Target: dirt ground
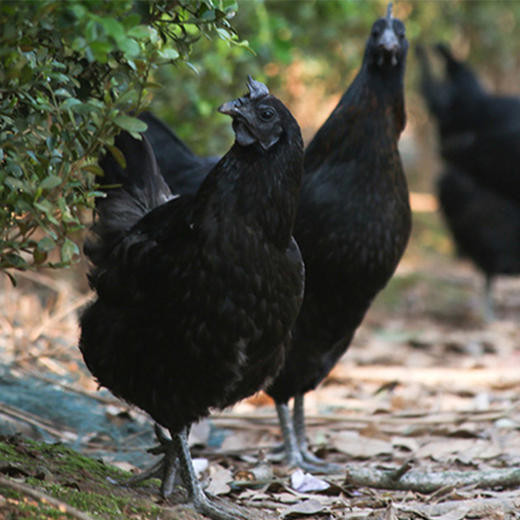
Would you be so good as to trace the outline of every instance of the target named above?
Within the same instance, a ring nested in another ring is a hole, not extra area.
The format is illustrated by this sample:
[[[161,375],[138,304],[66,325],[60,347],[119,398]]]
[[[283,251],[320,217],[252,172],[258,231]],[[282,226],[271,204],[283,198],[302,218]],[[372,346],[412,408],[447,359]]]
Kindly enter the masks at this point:
[[[376,301],[359,330],[349,351],[320,388],[306,396],[309,441],[318,455],[345,466],[338,475],[306,475],[271,460],[270,451],[281,441],[272,403],[262,393],[194,427],[190,441],[207,493],[246,509],[248,518],[383,520],[410,519],[444,520],[520,518],[520,329],[520,278],[501,278],[494,286],[495,320],[483,319],[482,279],[470,264],[454,258],[450,242],[435,212],[416,212],[413,239],[394,279]],[[120,484],[132,473],[156,460],[145,450],[153,445],[152,425],[144,414],[121,403],[107,392],[99,392],[81,360],[77,347],[77,313],[89,298],[80,268],[63,273],[21,273],[15,290],[6,277],[0,279],[0,434],[0,519],[93,518],[202,519],[188,507],[175,504],[183,497],[162,501],[157,497],[157,480],[134,489]]]

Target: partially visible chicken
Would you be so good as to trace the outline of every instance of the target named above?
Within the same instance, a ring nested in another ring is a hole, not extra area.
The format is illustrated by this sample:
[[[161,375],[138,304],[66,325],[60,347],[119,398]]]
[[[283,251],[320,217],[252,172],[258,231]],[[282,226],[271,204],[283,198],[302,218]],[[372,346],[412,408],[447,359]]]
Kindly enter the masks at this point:
[[[375,296],[391,278],[405,249],[411,231],[411,216],[408,191],[398,149],[398,139],[405,125],[403,81],[408,46],[404,23],[393,17],[390,3],[386,18],[378,19],[373,25],[366,46],[362,66],[353,82],[329,117],[306,148],[302,189],[294,233],[306,265],[306,281],[304,302],[293,333],[293,347],[281,372],[267,391],[275,399],[284,437],[287,459],[290,464],[317,469],[334,470],[335,466],[324,466],[307,448],[304,424],[304,394],[314,389],[326,376],[349,346],[353,336]],[[294,411],[291,423],[287,402],[294,396]]]
[[[94,265],[89,274],[90,283],[98,297],[82,314],[79,346],[88,367],[100,383],[119,397],[147,411],[155,421],[167,428],[173,438],[166,449],[161,494],[170,494],[178,458],[183,482],[197,510],[217,520],[235,520],[240,514],[214,505],[202,491],[194,473],[185,435],[191,423],[209,414],[209,409],[226,407],[266,386],[279,370],[285,358],[291,330],[299,310],[303,294],[303,263],[292,232],[302,174],[303,148],[299,127],[287,108],[263,84],[250,79],[248,95],[222,105],[218,110],[231,116],[237,141],[207,176],[195,195],[172,197],[159,172],[148,140],[137,141],[124,132],[115,141],[126,157],[127,168],[123,171],[109,154],[101,161],[105,184],[122,186],[106,190],[107,198],[97,200],[99,218],[93,228],[94,236],[84,247]]]
[[[498,177],[498,186],[502,185],[501,175],[504,175],[507,158],[496,157],[495,166],[491,167],[492,159],[491,155],[477,168],[476,163],[486,155],[486,149],[475,149],[477,136],[500,134],[517,120],[520,126],[520,112],[515,111],[516,101],[512,98],[497,98],[485,93],[477,78],[468,66],[454,59],[444,45],[438,45],[436,49],[446,63],[446,76],[440,79],[433,76],[426,50],[419,46],[416,50],[421,69],[421,91],[438,128],[441,151],[445,165],[437,185],[440,207],[459,251],[470,259],[485,275],[484,316],[490,321],[494,315],[491,294],[491,288],[494,277],[501,274],[520,274],[520,202],[502,194],[502,189],[493,189],[494,179]],[[503,112],[508,105],[512,112],[507,115]],[[496,115],[485,111],[492,111],[497,107]],[[494,136],[488,145],[494,146]],[[503,150],[507,148],[507,136]],[[481,176],[486,173],[487,181]],[[482,108],[483,114],[477,113]]]
[[[439,130],[440,152],[444,160],[459,170],[463,171],[484,186],[520,204],[520,104],[520,97],[494,95],[487,92],[481,85],[476,75],[468,65],[456,59],[445,45],[439,43],[435,48],[445,65],[445,76],[441,80],[433,77],[424,49],[419,46],[417,52],[421,68],[421,88],[431,112],[437,118]]]
[[[489,322],[494,316],[493,304],[491,296],[492,282],[497,275],[520,275],[520,206],[484,187],[480,186],[468,175],[451,167],[443,172],[438,181],[438,192],[441,210],[454,239],[460,254],[468,257],[485,276],[484,315]]]

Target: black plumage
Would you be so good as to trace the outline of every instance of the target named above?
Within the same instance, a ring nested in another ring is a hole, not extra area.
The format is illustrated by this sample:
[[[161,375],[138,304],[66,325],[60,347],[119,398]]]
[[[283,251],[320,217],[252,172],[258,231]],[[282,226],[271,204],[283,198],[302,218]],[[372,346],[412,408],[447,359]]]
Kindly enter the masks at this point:
[[[237,518],[211,504],[202,492],[192,472],[183,432],[191,423],[207,415],[211,407],[224,408],[264,387],[280,369],[303,295],[303,263],[292,232],[302,174],[303,148],[299,126],[284,105],[269,93],[265,85],[249,79],[250,94],[224,105],[218,110],[232,116],[236,143],[209,173],[195,195],[172,196],[159,173],[150,145],[122,133],[115,141],[128,162],[124,171],[109,154],[100,163],[105,173],[103,183],[123,185],[107,191],[107,198],[98,200],[99,219],[93,228],[94,238],[86,243],[86,252],[94,264],[88,278],[98,297],[81,317],[80,348],[88,368],[103,386],[149,413],[153,419],[170,431],[173,441],[166,454],[163,494],[170,492],[174,460],[179,456],[184,482],[197,509],[215,519]]]
[[[284,437],[287,463],[314,470],[327,468],[307,450],[304,429],[303,395],[318,385],[346,350],[374,297],[386,284],[392,275],[404,251],[410,234],[411,220],[407,186],[397,146],[399,137],[405,125],[403,82],[408,45],[403,22],[392,17],[390,6],[388,14],[374,23],[367,43],[361,70],[332,113],[306,149],[302,190],[295,226],[295,236],[300,246],[306,266],[306,285],[304,303],[293,332],[294,344],[282,371],[267,391],[276,401]],[[171,159],[160,165],[173,192],[180,188],[177,178],[172,140]],[[289,420],[287,402],[291,397],[295,398],[293,422]],[[195,168],[196,176],[203,176],[204,172]]]
[[[459,127],[462,131],[470,133],[471,110],[476,110],[472,103],[466,103],[464,92],[470,92],[469,99],[488,98],[489,108],[497,101],[483,91],[476,76],[467,65],[454,60],[444,46],[438,46],[437,50],[446,61],[447,68],[446,77],[441,80],[433,77],[428,57],[423,47],[418,47],[417,52],[421,67],[421,91],[438,127],[441,147],[445,149],[451,147],[451,154],[442,153],[445,164],[437,183],[437,190],[442,213],[459,252],[470,259],[485,276],[485,316],[490,319],[493,315],[490,291],[493,279],[498,275],[520,274],[520,204],[490,187],[488,183],[482,183],[479,175],[472,175],[473,171],[456,167],[449,158],[456,154],[457,140],[454,128]],[[491,182],[494,178],[495,169],[489,169],[487,174]],[[465,151],[467,141],[462,139],[462,155]],[[476,130],[480,123],[475,119]],[[473,168],[472,162],[465,167]],[[502,123],[499,117],[499,132]],[[489,133],[493,133],[493,128],[488,128]],[[500,168],[501,160],[496,167]]]
[[[407,49],[404,23],[392,17],[390,6],[388,16],[374,22],[366,45],[364,59],[360,70],[334,110],[306,148],[302,189],[295,227],[295,236],[300,246],[306,266],[306,284],[304,302],[294,330],[293,348],[282,371],[268,390],[275,399],[283,425],[286,429],[286,450],[290,459],[296,463],[303,458],[312,464],[316,462],[307,450],[304,432],[303,395],[318,386],[348,347],[355,332],[375,296],[386,284],[394,272],[407,244],[411,227],[411,218],[407,186],[398,150],[398,139],[405,125],[403,82]],[[289,422],[282,417],[287,415],[286,404],[290,397],[295,397],[294,428],[299,450],[295,449]]]
[[[495,276],[520,274],[520,206],[486,188],[480,186],[469,176],[452,168],[444,171],[438,180],[438,192],[441,209],[459,251],[463,256],[467,256],[485,274],[486,286],[490,286]],[[491,306],[488,300],[487,305],[488,316],[491,317]]]
[[[148,129],[144,134],[150,142],[163,176],[168,180],[170,187],[174,193],[187,194],[194,194],[207,174],[218,162],[219,157],[201,157],[197,155],[163,122],[149,112],[144,112],[138,117],[147,123]]]
[[[440,152],[446,162],[470,176],[480,184],[500,194],[504,197],[520,203],[520,174],[517,166],[520,162],[520,98],[512,96],[501,96],[492,94],[486,91],[469,65],[456,59],[445,45],[439,43],[435,48],[445,65],[445,74],[442,79],[434,78],[431,72],[424,49],[419,46],[417,52],[421,68],[421,89],[431,112],[438,121]]]

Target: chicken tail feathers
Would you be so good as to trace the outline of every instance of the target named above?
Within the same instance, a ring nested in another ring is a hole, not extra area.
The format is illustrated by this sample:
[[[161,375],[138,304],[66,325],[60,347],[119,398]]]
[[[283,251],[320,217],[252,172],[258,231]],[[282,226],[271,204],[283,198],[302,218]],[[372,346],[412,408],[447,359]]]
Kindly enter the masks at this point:
[[[96,201],[96,214],[95,221],[92,227],[93,234],[85,243],[85,252],[95,265],[99,265],[119,239],[127,232],[145,215],[156,207],[165,203],[173,197],[169,188],[160,173],[150,144],[144,136],[140,140],[133,138],[128,132],[122,132],[115,138],[115,145],[125,158],[126,165],[124,168],[111,152],[107,151],[99,162],[104,174],[98,178],[101,190],[105,192],[106,197],[99,197]]]
[[[149,112],[144,112],[140,115],[140,119],[147,123],[148,129],[145,134],[146,137],[152,146],[162,174],[163,176],[174,167],[176,171],[182,171],[190,168],[200,160],[193,152],[166,124]]]

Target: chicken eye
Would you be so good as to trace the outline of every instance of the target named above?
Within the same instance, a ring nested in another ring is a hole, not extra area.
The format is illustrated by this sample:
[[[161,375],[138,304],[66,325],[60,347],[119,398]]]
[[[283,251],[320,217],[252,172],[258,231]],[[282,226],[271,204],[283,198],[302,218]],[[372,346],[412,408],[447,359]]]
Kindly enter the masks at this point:
[[[265,120],[266,121],[270,120],[274,115],[274,110],[269,108],[264,108],[266,109],[262,109],[259,114],[261,119]]]

